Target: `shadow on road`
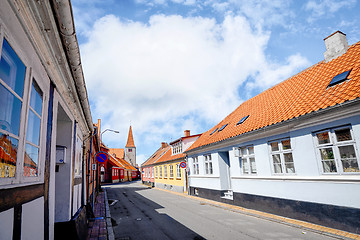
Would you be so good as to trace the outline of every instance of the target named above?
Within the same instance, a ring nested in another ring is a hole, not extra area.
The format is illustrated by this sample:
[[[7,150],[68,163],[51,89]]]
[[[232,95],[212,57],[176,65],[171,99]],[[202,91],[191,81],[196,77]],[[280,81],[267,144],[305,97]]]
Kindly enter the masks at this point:
[[[152,239],[160,240],[161,239],[182,239],[203,240],[204,238],[195,232],[175,220],[170,216],[164,213],[161,213],[162,206],[144,197],[137,192],[142,191],[151,191],[151,189],[135,183],[118,183],[104,186],[107,192],[115,237],[115,239],[129,239],[133,240]]]

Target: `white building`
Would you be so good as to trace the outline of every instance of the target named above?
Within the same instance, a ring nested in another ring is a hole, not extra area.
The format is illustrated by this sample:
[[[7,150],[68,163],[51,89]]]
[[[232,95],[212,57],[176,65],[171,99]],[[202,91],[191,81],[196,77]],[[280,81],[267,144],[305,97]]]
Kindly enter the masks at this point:
[[[314,65],[243,103],[232,113],[198,139],[187,152],[189,158],[190,172],[189,180],[190,194],[232,204],[311,222],[348,231],[359,233],[360,219],[360,105],[360,42],[348,47],[345,34],[338,31],[325,39],[326,51],[325,60]]]
[[[4,0],[0,2],[0,145],[0,239],[54,239],[55,224],[61,229],[63,224],[75,219],[80,213],[87,200],[85,166],[88,158],[83,155],[86,150],[83,146],[89,144],[89,137],[93,127],[76,37],[70,4],[68,0],[45,1]]]

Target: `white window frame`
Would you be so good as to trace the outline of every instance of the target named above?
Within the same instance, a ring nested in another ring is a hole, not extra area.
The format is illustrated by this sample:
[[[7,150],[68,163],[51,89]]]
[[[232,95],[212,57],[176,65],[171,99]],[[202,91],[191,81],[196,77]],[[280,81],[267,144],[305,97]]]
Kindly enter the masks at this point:
[[[155,166],[155,176],[157,179],[158,175],[158,167]]]
[[[243,146],[238,148],[238,150],[240,153],[239,159],[240,161],[240,168],[241,174],[246,175],[255,175],[257,174],[256,161],[254,147],[253,145],[246,145],[248,146]],[[252,163],[251,159],[255,160]],[[252,152],[251,150],[252,147]]]
[[[159,178],[162,178],[163,173],[162,175],[163,170],[162,172],[162,166],[159,166]]]
[[[272,173],[275,175],[294,175],[296,174],[296,170],[295,163],[292,152],[293,152],[293,145],[291,141],[291,138],[282,138],[282,139],[271,141],[269,142],[270,160],[272,169]],[[274,159],[273,155],[279,155],[280,157],[280,163],[277,163],[277,165],[280,165],[281,172],[276,172],[275,169],[274,164],[275,166]],[[285,142],[286,141],[290,141],[290,149],[284,149],[283,142]],[[277,142],[278,144],[278,150],[273,151],[272,149],[272,145],[270,144]],[[287,172],[289,168],[286,167],[292,164],[293,166],[294,171],[292,172]],[[288,154],[291,154],[292,162],[288,161],[286,161],[285,155],[291,156]]]
[[[151,178],[154,178],[154,167],[151,167]]]
[[[176,170],[177,172],[176,177],[177,179],[181,179],[181,169],[180,164],[176,164]]]
[[[212,158],[211,154],[207,154],[209,155],[204,155],[204,163],[205,175],[213,175],[213,165]]]
[[[174,178],[173,168],[173,164],[171,164],[170,166],[169,164],[169,168],[170,176],[168,177],[173,178]]]
[[[193,157],[193,173],[191,174],[195,175],[199,175],[199,160],[197,156],[195,157]]]
[[[18,136],[5,130],[0,129],[0,133],[8,136],[17,140],[18,144],[15,169],[15,177],[4,178],[0,177],[0,187],[7,185],[11,185],[11,187],[16,187],[28,183],[33,183],[44,182],[46,137],[45,135],[47,115],[48,89],[48,83],[41,77],[34,70],[24,51],[20,45],[13,39],[11,35],[6,32],[4,27],[0,23],[0,58],[2,52],[3,40],[6,39],[9,44],[21,60],[25,67],[24,85],[23,92],[23,96],[19,96],[0,78],[0,83],[3,87],[11,92],[15,97],[21,101],[21,105],[19,127],[19,134]],[[24,172],[25,148],[27,143],[31,143],[26,140],[26,134],[30,108],[31,108],[30,103],[31,92],[33,81],[35,81],[42,93],[42,112],[40,118],[39,141],[39,145],[31,144],[39,148],[37,168],[37,176],[24,176]]]
[[[359,153],[354,136],[353,130],[351,126],[347,124],[347,126],[336,127],[323,130],[319,131],[313,133],[313,137],[316,149],[316,155],[319,161],[319,169],[322,174],[327,175],[347,175],[360,174],[360,171],[356,172],[348,172],[344,171],[344,166],[343,168],[342,160],[340,154],[340,148],[347,146],[353,146],[354,151],[355,155],[355,159],[359,169],[360,167],[360,160]],[[324,172],[323,161],[321,154],[321,149],[331,149],[334,157],[332,161],[335,163],[335,167],[336,171],[334,172]],[[351,140],[343,141],[337,141],[336,131],[342,130],[349,129]],[[321,134],[322,133],[327,133],[329,138],[329,143],[325,143],[321,144],[318,140],[317,134]]]
[[[168,176],[167,171],[167,165],[164,165],[164,178],[168,178],[168,177],[167,174]]]

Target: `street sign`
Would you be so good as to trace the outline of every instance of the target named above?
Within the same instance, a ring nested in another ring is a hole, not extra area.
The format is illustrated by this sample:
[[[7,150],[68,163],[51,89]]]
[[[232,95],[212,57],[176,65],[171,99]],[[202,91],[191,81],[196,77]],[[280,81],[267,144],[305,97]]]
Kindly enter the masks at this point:
[[[96,170],[97,166],[97,164],[92,164],[92,170]]]
[[[109,157],[107,153],[102,151],[98,152],[97,152],[94,157],[97,162],[102,164],[105,163],[107,162],[105,161],[107,161]]]
[[[181,168],[186,168],[187,165],[186,162],[181,162],[180,165]]]

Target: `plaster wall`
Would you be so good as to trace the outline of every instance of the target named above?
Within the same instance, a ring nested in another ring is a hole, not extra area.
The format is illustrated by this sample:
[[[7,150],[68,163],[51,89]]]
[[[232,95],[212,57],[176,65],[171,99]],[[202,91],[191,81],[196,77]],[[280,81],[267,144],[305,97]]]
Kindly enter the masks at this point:
[[[28,203],[22,205],[22,227],[21,232],[25,234],[21,234],[21,239],[24,240],[33,240],[35,239],[40,240],[44,239],[44,197],[40,197],[40,198],[34,200]]]
[[[0,213],[0,239],[12,239],[13,233],[14,212],[14,208],[12,208],[5,211],[1,212]]]

